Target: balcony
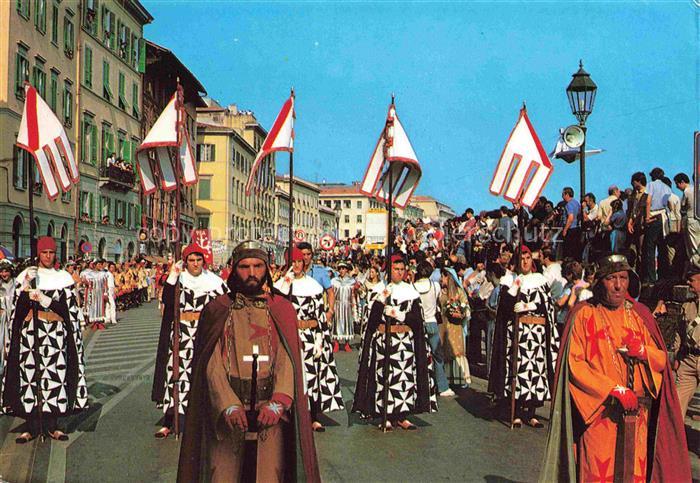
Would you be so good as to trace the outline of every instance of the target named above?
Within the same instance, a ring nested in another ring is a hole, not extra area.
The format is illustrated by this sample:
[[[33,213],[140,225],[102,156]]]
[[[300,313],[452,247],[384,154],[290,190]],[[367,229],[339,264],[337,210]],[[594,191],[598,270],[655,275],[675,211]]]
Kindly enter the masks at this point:
[[[127,192],[134,188],[135,180],[135,173],[131,164],[118,162],[110,164],[101,167],[99,183],[100,188],[105,188],[120,192]]]

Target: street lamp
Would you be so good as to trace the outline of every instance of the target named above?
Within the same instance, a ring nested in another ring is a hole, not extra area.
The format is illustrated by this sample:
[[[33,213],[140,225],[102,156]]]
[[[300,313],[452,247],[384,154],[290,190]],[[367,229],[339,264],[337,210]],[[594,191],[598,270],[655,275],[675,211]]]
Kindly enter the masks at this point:
[[[592,111],[596,95],[597,87],[589,75],[583,68],[582,60],[579,64],[579,70],[572,77],[572,79],[566,90],[572,112],[578,121],[584,135],[582,143],[580,147],[580,196],[582,201],[586,193],[585,182],[585,165],[586,131],[585,122]],[[581,215],[583,212],[583,207],[581,207]]]

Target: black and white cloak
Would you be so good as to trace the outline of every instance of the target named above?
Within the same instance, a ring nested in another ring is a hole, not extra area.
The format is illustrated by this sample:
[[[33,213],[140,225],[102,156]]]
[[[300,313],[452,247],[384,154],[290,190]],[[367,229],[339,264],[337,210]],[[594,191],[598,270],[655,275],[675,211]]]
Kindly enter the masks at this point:
[[[43,413],[58,416],[64,416],[88,406],[88,395],[85,373],[82,337],[79,318],[80,309],[77,303],[74,280],[68,272],[61,270],[37,268],[37,289],[52,300],[48,309],[31,300],[27,290],[22,290],[27,270],[20,273],[16,280],[14,308],[11,318],[8,351],[2,387],[2,405],[8,414],[25,418],[33,412],[38,405],[37,381],[41,387],[41,409]],[[37,304],[38,322],[31,315],[33,302]],[[40,354],[39,365],[35,362],[35,348],[38,343]],[[58,315],[61,320],[47,320]],[[36,371],[40,371],[40,376],[36,378]]]
[[[162,301],[164,307],[158,346],[151,399],[166,412],[172,412],[174,407],[173,392],[176,382],[178,383],[178,412],[184,416],[187,406],[191,381],[191,367],[195,341],[199,320],[180,320],[179,327],[179,368],[178,381],[175,381],[173,370],[173,328],[175,285],[166,282],[163,286]],[[205,269],[199,276],[193,276],[185,270],[179,276],[180,290],[179,305],[181,313],[193,312],[200,313],[208,302],[229,291],[224,281],[217,275]]]

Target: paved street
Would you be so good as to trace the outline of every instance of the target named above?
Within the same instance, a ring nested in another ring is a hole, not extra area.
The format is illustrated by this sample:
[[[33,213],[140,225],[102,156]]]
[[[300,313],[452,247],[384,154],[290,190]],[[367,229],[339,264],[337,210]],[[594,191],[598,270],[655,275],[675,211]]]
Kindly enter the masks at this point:
[[[152,437],[161,414],[149,400],[159,325],[156,304],[152,303],[122,314],[118,325],[87,336],[86,347],[91,410],[69,420],[70,441],[66,443],[50,442],[18,446],[13,441],[20,429],[20,421],[10,417],[0,417],[0,479],[13,482],[120,482],[124,481],[171,482],[175,479],[179,443],[172,438],[158,442]],[[414,419],[421,429],[415,432],[396,431],[385,435],[347,412],[332,413],[327,432],[316,436],[323,481],[396,481],[410,479],[416,481],[452,480],[461,481],[534,481],[537,477],[547,431],[528,428],[512,431],[495,419],[484,391],[486,382],[477,378],[472,389],[461,391],[458,398],[440,401],[440,412]],[[351,406],[356,368],[357,352],[338,354],[345,404]],[[698,458],[691,454],[696,476]],[[692,432],[694,444],[697,449],[697,432]],[[540,414],[545,420],[546,408]]]

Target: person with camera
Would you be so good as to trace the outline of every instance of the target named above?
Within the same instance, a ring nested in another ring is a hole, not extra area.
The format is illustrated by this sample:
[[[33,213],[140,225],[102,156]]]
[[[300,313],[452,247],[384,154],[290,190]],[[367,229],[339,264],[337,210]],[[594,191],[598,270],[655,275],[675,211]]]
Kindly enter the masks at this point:
[[[680,339],[675,357],[674,368],[676,372],[676,385],[678,393],[682,416],[685,417],[689,404],[692,399],[700,381],[700,312],[699,308],[700,286],[700,268],[693,266],[687,273],[686,280],[695,298],[684,303],[681,308],[681,327],[679,331]],[[666,313],[666,308],[663,299],[657,306],[655,313]]]

